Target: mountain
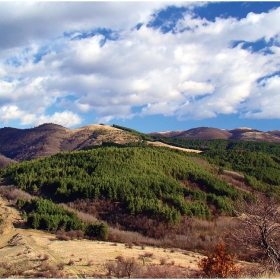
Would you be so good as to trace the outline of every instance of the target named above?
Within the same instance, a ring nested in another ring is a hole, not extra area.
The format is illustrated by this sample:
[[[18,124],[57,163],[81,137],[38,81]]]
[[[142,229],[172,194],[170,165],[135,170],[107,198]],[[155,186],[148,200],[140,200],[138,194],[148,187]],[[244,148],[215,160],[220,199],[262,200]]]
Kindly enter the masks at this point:
[[[18,161],[34,159],[35,158],[49,156],[60,152],[77,150],[87,146],[96,145],[101,145],[103,141],[109,142],[113,142],[121,144],[129,142],[138,141],[138,137],[120,129],[107,125],[95,124],[86,126],[71,130],[57,124],[47,123],[34,128],[26,129],[19,129],[8,127],[0,128],[0,154],[10,159]]]
[[[92,124],[71,130],[60,125],[48,123],[33,128],[25,129],[21,129],[9,127],[0,128],[0,169],[12,162],[17,162],[53,155],[60,152],[79,150],[89,146],[100,145],[105,142],[111,142],[119,144],[125,144],[144,140],[151,144],[155,145],[155,141],[157,137],[171,137],[174,139],[202,139],[209,140],[214,139],[237,140],[261,142],[262,141],[280,143],[280,131],[276,130],[264,132],[254,129],[243,127],[229,130],[207,127],[200,127],[187,130],[159,132],[144,134],[132,129],[116,125]],[[165,144],[177,145],[165,142]],[[183,146],[183,148],[195,148]]]
[[[242,127],[230,130],[221,129],[209,127],[200,127],[187,130],[160,132],[155,132],[149,133],[150,136],[165,137],[185,138],[196,139],[226,139],[233,140],[254,141],[260,141],[280,143],[280,131],[276,130],[265,132],[250,128]]]

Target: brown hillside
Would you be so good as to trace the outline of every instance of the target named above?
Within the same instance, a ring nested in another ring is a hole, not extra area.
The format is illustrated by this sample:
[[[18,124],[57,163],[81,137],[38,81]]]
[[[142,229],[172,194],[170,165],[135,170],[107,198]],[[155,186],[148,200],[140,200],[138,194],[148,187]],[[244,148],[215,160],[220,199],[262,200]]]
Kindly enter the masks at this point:
[[[183,138],[190,138],[209,139],[228,139],[231,137],[231,133],[226,130],[223,130],[215,128],[204,127],[201,127],[197,128],[191,129],[181,133],[176,137]]]
[[[13,160],[9,158],[8,158],[3,155],[0,154],[0,169],[3,168],[7,167],[8,165],[12,163],[16,163],[17,162]]]
[[[150,133],[150,135],[155,136],[173,137],[180,138],[204,139],[229,139],[233,135],[228,131],[215,128],[207,127],[197,127],[199,128],[195,128],[184,131],[185,130],[178,131],[160,132],[156,132]]]
[[[215,128],[207,127],[198,127],[200,128],[195,128],[184,131],[178,131],[158,132],[148,133],[153,136],[174,137],[180,138],[199,139],[222,139],[250,141],[262,141],[280,143],[280,131],[278,130],[264,132],[257,130],[249,128],[239,128],[231,130],[227,130]]]
[[[187,152],[196,153],[200,153],[203,151],[199,150],[189,149],[177,147],[170,145],[160,142],[152,142],[148,141],[146,142],[150,145],[156,146],[165,147],[172,149],[181,150]]]
[[[267,133],[273,136],[280,137],[280,131],[278,130],[274,130],[272,131],[268,131]]]
[[[258,130],[245,128],[241,128],[239,129],[230,130],[231,134],[232,132],[232,137],[229,139],[234,139],[248,141],[257,141],[276,142],[280,142],[280,132],[279,135],[268,132],[263,132]]]
[[[18,161],[27,160],[52,155],[64,151],[73,151],[91,145],[100,145],[104,141],[111,141],[117,143],[124,143],[138,141],[138,138],[125,131],[106,125],[90,125],[71,130],[59,125],[53,124],[44,124],[37,127],[29,129],[23,129],[7,128],[7,127],[0,129],[0,152],[6,157]]]

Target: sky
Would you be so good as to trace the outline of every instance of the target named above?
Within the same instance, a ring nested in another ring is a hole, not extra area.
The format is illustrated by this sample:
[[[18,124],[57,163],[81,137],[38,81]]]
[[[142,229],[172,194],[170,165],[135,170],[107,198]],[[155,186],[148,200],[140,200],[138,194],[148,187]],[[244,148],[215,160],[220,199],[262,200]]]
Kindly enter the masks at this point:
[[[45,123],[55,123],[71,129],[91,124],[101,123],[110,125],[115,124],[132,128],[145,133],[159,131],[182,130],[203,126],[230,129],[241,127],[249,127],[263,131],[280,130],[280,2],[199,2],[154,1],[48,2],[4,2],[0,3],[0,127],[30,128]]]

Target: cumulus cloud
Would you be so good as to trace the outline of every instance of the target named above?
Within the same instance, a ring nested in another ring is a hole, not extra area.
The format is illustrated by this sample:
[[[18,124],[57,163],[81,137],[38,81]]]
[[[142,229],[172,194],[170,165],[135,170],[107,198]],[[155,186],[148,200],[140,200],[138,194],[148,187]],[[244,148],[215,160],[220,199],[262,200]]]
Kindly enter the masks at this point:
[[[160,114],[167,116],[177,116],[179,120],[212,118],[222,114],[239,114],[243,117],[258,118],[279,118],[279,76],[270,76],[279,71],[280,59],[279,45],[268,46],[269,54],[263,51],[255,52],[248,48],[243,48],[244,41],[254,42],[263,38],[267,41],[274,37],[276,43],[280,34],[280,8],[273,10],[268,13],[256,14],[251,13],[241,20],[233,18],[216,18],[214,22],[199,18],[194,18],[190,11],[186,12],[183,19],[179,20],[174,28],[175,32],[162,33],[160,29],[146,26],[155,11],[168,6],[169,2],[125,2],[121,3],[107,2],[57,2],[24,2],[10,3],[2,2],[0,12],[0,36],[5,39],[0,42],[0,110],[1,114],[0,122],[5,123],[19,118],[22,124],[39,124],[45,122],[54,122],[67,126],[73,126],[83,122],[79,114],[92,113],[100,122],[108,122],[114,119],[124,119],[147,115]],[[106,28],[117,32],[115,40],[107,39],[105,34],[88,35],[97,28]],[[65,110],[51,115],[45,114],[50,107]],[[191,3],[173,1],[171,5],[196,5]],[[134,27],[139,23],[143,23],[140,29]],[[89,34],[74,40],[80,34]],[[136,107],[141,109],[131,110]]]
[[[258,119],[265,119],[280,118],[280,99],[279,95],[280,81],[280,76],[272,76],[274,77],[267,78],[261,81],[261,82],[258,86],[254,88],[253,92],[248,100],[247,100],[245,108],[246,108],[246,113],[244,113],[243,117]]]
[[[52,122],[53,123],[59,124],[66,127],[70,127],[78,125],[82,123],[82,118],[76,114],[70,111],[65,111],[61,112],[56,112],[52,115],[41,115],[32,122],[33,124],[38,125],[40,124]],[[28,123],[24,123],[26,124],[30,124],[30,122]]]
[[[6,2],[1,2],[0,17],[0,37],[6,40],[1,40],[0,49],[16,48],[20,46],[25,46],[37,40],[44,42],[50,39],[54,39],[61,36],[64,33],[82,32],[101,27],[103,28],[122,29],[131,28],[142,22],[147,22],[150,18],[153,12],[168,5],[180,5],[185,2],[173,2],[169,1],[163,2],[156,1],[148,2],[83,2],[39,2],[16,2],[12,3]]]
[[[19,119],[21,120],[21,125],[39,125],[44,123],[48,123],[50,122],[62,125],[67,127],[71,127],[82,123],[82,119],[76,114],[70,111],[56,112],[52,115],[48,115],[40,114],[42,115],[31,114],[27,112],[22,110],[16,106],[10,105],[12,106],[4,106],[0,108],[0,122],[6,124],[8,124],[10,120],[11,121]]]

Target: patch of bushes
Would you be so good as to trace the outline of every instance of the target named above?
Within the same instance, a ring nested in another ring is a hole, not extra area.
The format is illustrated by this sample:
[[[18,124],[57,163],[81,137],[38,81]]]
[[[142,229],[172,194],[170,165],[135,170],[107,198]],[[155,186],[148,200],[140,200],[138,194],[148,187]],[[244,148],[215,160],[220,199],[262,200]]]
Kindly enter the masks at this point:
[[[95,238],[103,240],[107,240],[108,238],[108,227],[106,223],[91,223],[86,226],[85,234],[90,237],[93,238]]]
[[[125,258],[121,256],[118,256],[115,262],[106,262],[104,267],[107,272],[107,276],[119,278],[130,278],[153,279],[162,279],[187,278],[190,272],[183,268],[170,265],[166,264],[158,265],[153,264],[144,266],[139,265],[134,258]]]
[[[36,199],[29,200],[19,199],[17,202],[17,206],[23,211],[27,214],[27,223],[31,228],[47,230],[51,231],[55,231],[62,230],[57,234],[61,240],[65,240],[78,238],[79,239],[86,235],[90,238],[105,240],[108,238],[108,227],[106,223],[86,223],[79,219],[75,212],[64,209],[64,207],[57,205],[51,201],[41,198]],[[68,232],[67,234],[64,232]]]
[[[203,271],[205,274],[207,278],[233,278],[231,277],[237,278],[240,274],[240,269],[237,267],[235,262],[233,258],[230,254],[226,252],[226,247],[225,243],[220,243],[215,246],[213,253],[207,254],[209,255],[205,258],[201,259],[198,265]]]

